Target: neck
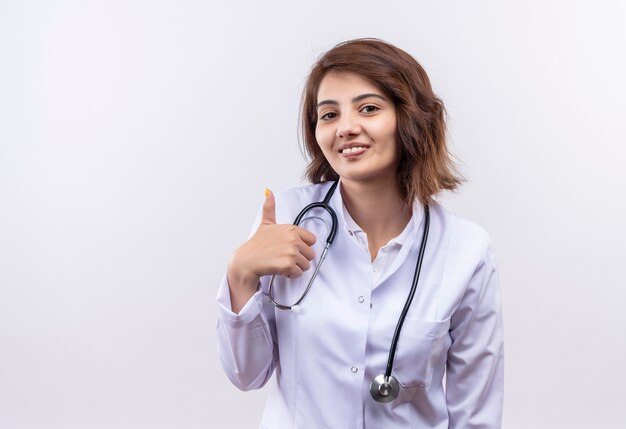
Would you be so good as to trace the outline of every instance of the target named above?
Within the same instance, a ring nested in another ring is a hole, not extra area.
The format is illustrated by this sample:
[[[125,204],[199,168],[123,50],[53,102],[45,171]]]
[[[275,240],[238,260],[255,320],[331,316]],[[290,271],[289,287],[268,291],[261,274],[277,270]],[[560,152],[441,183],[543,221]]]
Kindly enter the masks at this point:
[[[404,204],[401,198],[393,177],[392,180],[387,182],[377,181],[373,183],[354,182],[342,180],[341,194],[348,211],[357,224],[364,230],[368,237],[368,244],[372,261],[375,259],[380,248],[393,238],[399,235],[405,228],[412,216],[412,207]]]

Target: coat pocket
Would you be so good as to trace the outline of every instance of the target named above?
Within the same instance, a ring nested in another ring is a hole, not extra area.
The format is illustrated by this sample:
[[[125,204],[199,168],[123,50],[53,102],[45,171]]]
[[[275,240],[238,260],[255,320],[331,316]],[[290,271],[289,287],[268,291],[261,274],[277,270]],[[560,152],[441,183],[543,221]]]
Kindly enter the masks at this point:
[[[431,382],[435,365],[446,358],[445,341],[450,325],[450,318],[440,321],[433,321],[407,318],[404,323],[397,346],[393,369],[394,375],[402,387],[428,387]]]

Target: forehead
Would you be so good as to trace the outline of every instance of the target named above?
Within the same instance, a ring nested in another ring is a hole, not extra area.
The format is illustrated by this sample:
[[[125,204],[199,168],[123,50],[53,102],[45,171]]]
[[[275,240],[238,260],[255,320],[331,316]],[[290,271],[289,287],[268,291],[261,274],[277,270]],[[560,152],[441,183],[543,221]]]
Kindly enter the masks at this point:
[[[384,97],[384,92],[375,84],[371,81],[355,73],[347,72],[341,72],[329,71],[323,78],[320,83],[317,94],[317,102],[328,99],[337,100],[344,98],[351,98],[355,96],[367,93],[378,94]]]

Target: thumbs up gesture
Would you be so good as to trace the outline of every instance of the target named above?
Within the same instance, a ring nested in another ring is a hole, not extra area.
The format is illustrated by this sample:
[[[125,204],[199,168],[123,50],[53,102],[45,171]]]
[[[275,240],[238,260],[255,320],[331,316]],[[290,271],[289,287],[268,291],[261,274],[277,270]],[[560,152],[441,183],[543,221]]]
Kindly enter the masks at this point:
[[[230,259],[227,273],[231,296],[231,304],[233,311],[237,312],[256,291],[261,276],[270,275],[282,275],[292,278],[300,277],[311,265],[310,261],[314,259],[315,254],[311,247],[316,241],[316,237],[310,232],[298,226],[287,224],[276,224],[275,201],[273,193],[267,189],[262,211],[262,217],[260,225],[254,235],[234,252]]]

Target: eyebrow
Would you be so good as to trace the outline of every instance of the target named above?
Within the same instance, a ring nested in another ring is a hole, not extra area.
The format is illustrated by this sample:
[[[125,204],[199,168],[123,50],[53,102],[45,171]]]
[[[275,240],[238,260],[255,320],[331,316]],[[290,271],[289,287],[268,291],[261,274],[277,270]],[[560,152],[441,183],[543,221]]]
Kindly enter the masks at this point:
[[[367,94],[362,94],[357,96],[352,99],[352,103],[356,103],[364,99],[372,97],[382,99],[380,100],[386,101],[388,100],[384,97],[378,94],[374,93],[365,93]],[[328,99],[330,100],[324,100],[320,101],[317,105],[317,109],[323,105],[336,105],[340,104],[337,101]]]

